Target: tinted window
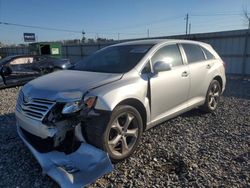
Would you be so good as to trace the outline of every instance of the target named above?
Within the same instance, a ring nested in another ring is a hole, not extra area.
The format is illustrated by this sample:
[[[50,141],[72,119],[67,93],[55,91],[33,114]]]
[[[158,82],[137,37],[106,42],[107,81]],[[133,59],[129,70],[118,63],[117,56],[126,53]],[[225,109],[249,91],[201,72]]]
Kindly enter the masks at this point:
[[[202,49],[204,52],[206,56],[207,61],[208,60],[213,59],[215,59],[214,55],[207,50],[208,49],[203,48]]]
[[[95,72],[116,73],[123,73],[127,72],[137,65],[139,62],[144,56],[152,46],[153,45],[123,45],[121,46],[112,46],[98,51],[84,60],[82,60],[76,63],[76,65],[71,69],[75,70],[88,71]]]
[[[152,61],[153,65],[158,61],[164,61],[170,63],[173,67],[176,66],[181,65],[183,64],[182,59],[178,46],[176,44],[174,45],[169,45],[162,48],[157,51],[152,58]]]
[[[187,57],[188,63],[192,63],[205,60],[205,59],[204,55],[200,46],[192,44],[182,44],[183,47],[185,51]]]

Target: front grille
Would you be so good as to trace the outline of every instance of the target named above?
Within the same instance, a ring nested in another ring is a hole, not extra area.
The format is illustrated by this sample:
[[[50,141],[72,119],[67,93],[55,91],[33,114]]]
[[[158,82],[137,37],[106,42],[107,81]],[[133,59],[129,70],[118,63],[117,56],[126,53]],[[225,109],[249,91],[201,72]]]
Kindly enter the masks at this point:
[[[43,119],[55,104],[55,102],[54,101],[46,100],[47,99],[29,98],[25,97],[22,91],[21,91],[18,98],[16,108],[17,112],[18,111],[24,115],[30,118],[42,121]]]

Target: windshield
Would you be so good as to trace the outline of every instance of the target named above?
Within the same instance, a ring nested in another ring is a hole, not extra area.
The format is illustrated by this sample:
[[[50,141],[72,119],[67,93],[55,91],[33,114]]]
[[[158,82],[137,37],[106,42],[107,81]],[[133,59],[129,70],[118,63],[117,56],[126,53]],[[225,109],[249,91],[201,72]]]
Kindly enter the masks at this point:
[[[152,46],[153,45],[123,45],[121,46],[116,46],[108,47],[102,50],[100,50],[85,59],[78,62],[71,69],[75,70],[86,71],[94,72],[115,73],[123,73],[127,72],[137,65],[138,63],[149,50]]]

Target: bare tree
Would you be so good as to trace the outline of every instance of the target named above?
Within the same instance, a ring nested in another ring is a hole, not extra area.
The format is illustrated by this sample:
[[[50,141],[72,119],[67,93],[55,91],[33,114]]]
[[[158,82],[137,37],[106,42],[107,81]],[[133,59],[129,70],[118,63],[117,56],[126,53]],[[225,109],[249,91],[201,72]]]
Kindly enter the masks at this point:
[[[247,7],[243,7],[243,11],[244,17],[248,24],[248,29],[250,29],[250,15],[247,10]]]

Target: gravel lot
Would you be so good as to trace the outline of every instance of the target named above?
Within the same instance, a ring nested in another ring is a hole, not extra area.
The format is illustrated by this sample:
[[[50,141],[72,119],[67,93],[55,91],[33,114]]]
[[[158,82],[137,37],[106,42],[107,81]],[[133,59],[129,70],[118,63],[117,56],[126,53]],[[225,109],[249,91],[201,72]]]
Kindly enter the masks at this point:
[[[103,177],[88,187],[177,187],[211,187],[215,186],[230,187],[250,187],[250,98],[249,93],[250,85],[250,81],[229,81],[228,87],[217,111],[212,114],[205,114],[197,110],[191,111],[158,126],[144,133],[141,143],[135,154],[127,160],[116,165],[113,172]],[[17,135],[15,124],[14,110],[17,93],[20,88],[11,88],[0,91],[0,187],[58,187],[58,185],[46,176],[42,176],[41,168],[29,151],[24,145]],[[237,87],[240,90],[236,92]]]

